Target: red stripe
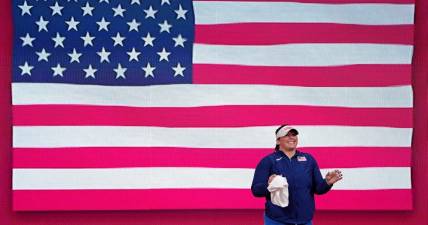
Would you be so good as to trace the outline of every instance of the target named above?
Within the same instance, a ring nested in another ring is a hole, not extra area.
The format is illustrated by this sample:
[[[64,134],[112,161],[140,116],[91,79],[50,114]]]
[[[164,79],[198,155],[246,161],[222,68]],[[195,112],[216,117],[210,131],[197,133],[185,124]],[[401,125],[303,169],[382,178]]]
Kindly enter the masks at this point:
[[[309,86],[332,87],[340,86],[359,87],[371,87],[401,85],[407,85],[411,84],[411,65],[362,65],[340,66],[318,67],[278,67],[256,66],[223,65],[201,64],[197,64],[193,66],[193,82],[199,84],[268,84],[298,86]]]
[[[255,168],[258,162],[265,156],[271,153],[273,149],[211,149],[207,148],[201,149],[187,148],[123,147],[84,147],[80,148],[52,148],[48,149],[26,148],[14,148],[13,168],[104,168],[127,167],[200,167],[223,168]],[[411,167],[411,152],[410,148],[390,147],[332,147],[330,148],[301,148],[302,151],[310,153],[316,158],[320,168],[343,168],[366,167]],[[246,160],[237,160],[242,158]]]
[[[403,4],[413,4],[416,2],[413,0],[291,0],[264,0],[266,1],[258,0],[240,0],[238,1],[245,2],[291,2],[296,3],[294,2],[305,3],[313,3],[330,4],[334,4],[339,3],[337,4],[343,3],[347,4],[362,3],[382,3]],[[236,2],[236,0],[197,0],[195,1],[200,2],[221,1],[226,2]]]
[[[245,209],[259,209],[264,207],[264,198],[256,198],[252,196],[250,190],[222,189],[166,189],[162,190],[46,190],[13,190],[13,209],[19,211],[37,210],[35,211],[60,210],[107,210],[172,209],[234,209],[238,208]],[[360,209],[369,210],[412,210],[411,195],[411,190],[404,189],[402,190],[382,190],[356,191],[352,190],[346,191],[331,191],[327,194],[319,197],[316,202],[317,209],[354,210]]]
[[[13,109],[13,122],[14,126],[49,125],[94,125],[151,126],[174,127],[231,127],[277,125],[283,123],[284,117],[287,117],[287,123],[298,125],[337,125],[360,126],[380,126],[401,127],[405,128],[412,127],[412,108],[357,108],[302,106],[219,106],[179,108],[158,107],[148,108],[113,106],[55,105],[15,105]]]
[[[331,191],[324,195],[320,195],[316,196],[316,203],[317,209],[330,210],[362,209],[365,210],[413,210],[412,197],[412,191],[409,189],[399,189],[397,190],[369,190],[371,191],[363,190],[352,191],[342,190],[337,190]]]
[[[265,45],[276,44],[299,43],[369,43],[392,44],[402,44],[413,45],[413,25],[370,25],[352,25],[324,23],[241,23],[239,24],[203,25],[197,25],[195,29],[195,43],[214,44],[243,45]]]

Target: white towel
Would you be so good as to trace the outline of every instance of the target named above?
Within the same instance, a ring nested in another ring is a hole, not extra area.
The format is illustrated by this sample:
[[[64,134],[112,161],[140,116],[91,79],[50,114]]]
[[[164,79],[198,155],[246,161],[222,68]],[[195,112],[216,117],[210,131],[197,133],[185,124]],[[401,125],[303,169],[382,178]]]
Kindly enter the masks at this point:
[[[283,207],[284,207],[288,206],[289,202],[289,198],[288,185],[287,179],[284,177],[278,175],[273,178],[273,179],[267,188],[271,195],[271,202],[276,205]]]

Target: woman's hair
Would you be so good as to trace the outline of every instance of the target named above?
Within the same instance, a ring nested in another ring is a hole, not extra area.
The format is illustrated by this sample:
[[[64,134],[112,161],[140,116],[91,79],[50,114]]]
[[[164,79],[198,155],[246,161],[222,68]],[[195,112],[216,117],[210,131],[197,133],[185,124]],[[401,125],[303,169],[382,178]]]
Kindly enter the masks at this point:
[[[281,129],[282,128],[288,125],[289,124],[285,124],[280,126],[276,129],[275,134],[276,135]],[[275,151],[278,151],[279,150],[279,146],[280,145],[276,144],[275,149]]]

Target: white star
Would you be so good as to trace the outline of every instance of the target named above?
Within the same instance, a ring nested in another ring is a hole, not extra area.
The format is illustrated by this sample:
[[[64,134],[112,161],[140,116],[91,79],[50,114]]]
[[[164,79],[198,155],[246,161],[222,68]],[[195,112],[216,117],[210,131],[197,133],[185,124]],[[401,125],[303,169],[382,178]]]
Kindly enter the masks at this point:
[[[36,52],[36,53],[39,57],[38,56],[38,61],[46,60],[44,61],[48,62],[48,58],[51,54],[45,51],[44,47],[41,52]]]
[[[83,53],[77,53],[75,48],[73,48],[73,52],[68,54],[69,55],[71,59],[70,58],[70,63],[74,62],[75,61],[79,63],[80,63],[80,60],[79,59],[82,54]]]
[[[114,41],[114,46],[119,45],[123,46],[123,40],[127,38],[120,36],[120,34],[121,33],[117,32],[116,37],[111,37]]]
[[[188,40],[184,38],[180,35],[182,34],[180,34],[175,38],[171,38],[173,39],[175,43],[174,47],[180,46],[184,47],[184,42]]]
[[[86,7],[81,7],[81,8],[83,11],[83,16],[88,15],[92,16],[92,11],[94,8],[95,7],[91,7],[89,4],[89,2],[87,2],[85,6]]]
[[[83,69],[86,74],[85,73],[85,78],[86,78],[90,77],[95,78],[95,72],[98,70],[93,68],[92,69],[91,63],[87,69]]]
[[[184,10],[181,5],[182,4],[179,4],[179,8],[178,10],[174,10],[177,15],[177,20],[181,18],[185,19],[184,20],[186,19],[185,14],[186,14],[188,10]]]
[[[174,76],[175,77],[179,75],[183,77],[184,77],[183,71],[187,68],[184,67],[183,68],[179,62],[176,67],[172,67],[173,70],[175,71]]]
[[[121,77],[125,79],[126,79],[125,73],[127,69],[128,68],[122,68],[121,64],[119,63],[117,68],[113,70],[116,72],[116,79],[120,78]]]
[[[52,10],[52,16],[57,14],[62,15],[61,11],[64,7],[58,5],[58,1],[57,3],[56,1],[54,6],[50,6],[50,7]]]
[[[23,5],[18,5],[18,6],[21,10],[21,16],[23,16],[25,14],[31,15],[30,9],[34,6],[28,5],[26,1],[25,0]]]
[[[90,36],[89,31],[88,33],[87,31],[86,36],[83,36],[80,38],[84,40],[84,48],[86,45],[90,45],[93,46],[92,40],[96,37]]]
[[[131,3],[131,5],[135,3],[136,4],[140,5],[140,0],[132,0]]]
[[[145,78],[150,77],[148,76],[154,77],[154,73],[152,72],[157,68],[155,67],[151,67],[150,63],[147,63],[146,67],[142,67],[142,68],[145,72]]]
[[[132,60],[139,61],[138,56],[142,53],[137,51],[133,47],[131,52],[127,52],[127,53],[129,56],[129,61],[131,62]]]
[[[112,53],[105,51],[104,47],[103,47],[101,52],[97,52],[97,53],[100,57],[100,63],[102,63],[104,61],[110,62],[108,57],[110,57],[108,56]]]
[[[138,33],[138,25],[139,27],[141,23],[135,21],[137,20],[133,19],[131,22],[127,22],[127,23],[129,27],[129,32],[133,30],[137,31]]]
[[[153,42],[156,38],[150,36],[150,33],[149,33],[145,36],[147,37],[142,37],[142,39],[143,39],[145,43],[144,42],[144,47],[148,45],[153,46]]]
[[[163,20],[165,21],[161,24],[157,24],[160,26],[160,33],[164,32],[165,31],[169,33],[170,33],[170,30],[169,29],[173,26],[169,24],[168,24],[167,20]]]
[[[104,2],[109,3],[109,0],[100,0],[99,3],[100,3]]]
[[[25,37],[20,37],[20,38],[23,42],[22,47],[28,45],[32,47],[33,47],[32,42],[33,41],[37,38],[34,38],[30,37],[28,33],[27,33]]]
[[[170,1],[168,0],[161,0],[161,5],[164,5],[162,4],[167,3],[169,5],[170,5]]]
[[[70,31],[72,29],[76,30],[77,32],[78,28],[77,30],[77,26],[80,22],[79,21],[75,21],[74,18],[75,17],[70,17],[72,18],[68,21],[65,22],[68,24],[68,31]]]
[[[158,52],[156,53],[160,56],[159,61],[160,61],[164,60],[169,61],[168,57],[171,53],[166,51],[164,47],[162,50],[162,52]]]
[[[24,65],[20,65],[19,67],[21,70],[21,75],[23,75],[27,74],[31,76],[31,70],[35,67],[28,65],[27,60]]]
[[[58,63],[56,67],[51,67],[51,68],[54,72],[53,76],[56,77],[54,76],[59,76],[63,77],[63,72],[67,69],[64,67],[60,67],[62,66]]]
[[[146,18],[153,17],[151,18],[155,19],[155,15],[157,12],[157,10],[153,10],[152,6],[150,6],[149,9],[143,11],[147,14],[146,15],[145,18],[148,19]]]
[[[55,42],[55,46],[54,46],[55,48],[59,46],[63,47],[64,48],[63,42],[65,39],[65,37],[61,37],[57,31],[56,35],[57,36],[51,39]]]
[[[115,8],[112,8],[114,12],[114,17],[120,15],[118,16],[124,17],[123,13],[126,11],[126,10],[122,8],[120,4]]]
[[[41,15],[39,21],[34,22],[38,25],[38,31],[40,32],[42,30],[48,31],[47,26],[47,25],[49,22],[50,21],[45,21]]]
[[[108,27],[107,26],[111,23],[107,21],[106,22],[104,17],[103,16],[101,20],[102,21],[96,22],[99,26],[98,32],[99,31],[104,30],[108,31]]]

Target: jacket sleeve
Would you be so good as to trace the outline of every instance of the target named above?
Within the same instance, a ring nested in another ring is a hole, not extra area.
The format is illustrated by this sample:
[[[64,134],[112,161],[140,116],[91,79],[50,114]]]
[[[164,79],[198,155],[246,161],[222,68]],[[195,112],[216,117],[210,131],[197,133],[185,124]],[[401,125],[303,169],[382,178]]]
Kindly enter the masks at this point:
[[[268,179],[270,175],[271,166],[272,166],[270,161],[268,157],[265,157],[260,161],[255,170],[255,171],[251,187],[252,193],[254,196],[259,197],[266,197],[269,193],[267,189],[268,185]]]
[[[319,194],[324,194],[328,192],[332,187],[332,185],[328,185],[325,179],[323,178],[318,165],[316,161],[313,157],[311,157],[313,162],[313,179],[314,189],[314,193]]]

